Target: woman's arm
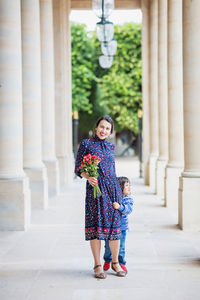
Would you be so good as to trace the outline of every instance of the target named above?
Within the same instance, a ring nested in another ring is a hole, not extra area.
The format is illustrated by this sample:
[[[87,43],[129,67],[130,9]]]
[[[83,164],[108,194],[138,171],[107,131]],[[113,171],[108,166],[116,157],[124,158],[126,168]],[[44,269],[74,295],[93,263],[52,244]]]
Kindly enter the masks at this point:
[[[80,170],[81,168],[81,162],[83,161],[83,157],[86,155],[87,149],[86,144],[86,140],[82,140],[79,147],[76,158],[75,165],[75,171],[74,169],[75,174],[81,178],[82,178]]]
[[[86,155],[87,151],[87,145],[86,140],[83,140],[81,143],[77,153],[76,161],[75,166],[75,171],[76,175],[80,177],[80,178],[84,178],[94,187],[98,182],[97,178],[91,177],[85,172],[80,173],[81,168],[81,164],[83,160],[83,157]]]

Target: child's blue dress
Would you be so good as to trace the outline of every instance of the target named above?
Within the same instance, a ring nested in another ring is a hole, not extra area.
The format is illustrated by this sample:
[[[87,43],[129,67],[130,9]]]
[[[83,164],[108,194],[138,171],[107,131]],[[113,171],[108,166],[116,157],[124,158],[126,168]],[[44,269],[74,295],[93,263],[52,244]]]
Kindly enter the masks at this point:
[[[97,199],[94,199],[93,193],[94,189],[87,180],[86,187],[85,212],[85,239],[88,240],[96,239],[103,240],[109,239],[110,240],[116,240],[120,239],[121,231],[121,213],[113,208],[113,202],[117,202],[121,203],[123,198],[121,189],[118,180],[116,176],[114,154],[114,144],[105,140],[102,140],[97,137],[94,138],[82,140],[77,155],[75,168],[75,172],[80,178],[80,166],[84,156],[88,154],[95,155],[101,158],[98,171],[99,175],[98,180],[98,184],[102,192],[102,196],[97,195]]]

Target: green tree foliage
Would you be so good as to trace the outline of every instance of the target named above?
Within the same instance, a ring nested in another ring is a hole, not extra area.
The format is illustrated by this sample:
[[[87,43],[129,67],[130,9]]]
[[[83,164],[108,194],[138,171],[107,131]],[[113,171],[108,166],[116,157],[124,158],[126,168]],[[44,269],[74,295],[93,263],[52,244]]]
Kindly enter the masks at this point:
[[[136,24],[125,24],[122,26],[115,26],[115,35],[118,45],[118,49],[111,68],[109,69],[108,73],[103,75],[100,81],[101,97],[100,101],[101,105],[106,105],[108,112],[116,122],[119,130],[128,129],[132,130],[136,135],[138,132],[138,122],[137,113],[138,109],[142,107],[142,93],[141,89],[142,83],[141,49],[141,26]]]
[[[95,68],[96,61],[94,53],[94,45],[92,40],[89,36],[87,32],[84,24],[71,23],[71,44],[72,66],[72,110],[85,111],[90,114],[92,113],[92,104],[90,101],[90,96],[91,94],[93,81],[95,80],[95,72],[96,66]]]
[[[106,114],[110,114],[115,122],[115,127],[119,130],[129,129],[136,134],[138,133],[138,124],[137,111],[142,105],[142,96],[141,87],[142,79],[141,56],[141,25],[133,24],[127,24],[115,26],[115,37],[118,43],[117,52],[113,60],[113,64],[111,68],[107,70],[102,69],[98,63],[98,58],[101,53],[100,44],[96,37],[95,33],[89,37],[85,29],[85,25],[72,24],[71,30],[72,36],[72,88],[73,110],[81,111],[80,118],[80,131],[87,132],[91,129],[97,117]],[[87,115],[93,111],[92,115]]]

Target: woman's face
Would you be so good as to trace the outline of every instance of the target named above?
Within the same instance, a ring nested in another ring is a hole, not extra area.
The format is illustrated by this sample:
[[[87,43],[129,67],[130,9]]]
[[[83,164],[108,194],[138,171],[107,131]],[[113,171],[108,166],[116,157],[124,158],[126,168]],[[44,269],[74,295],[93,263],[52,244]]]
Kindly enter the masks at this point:
[[[99,124],[98,125],[95,130],[96,130],[96,135],[97,135],[99,139],[104,139],[108,137],[110,135],[111,131],[111,124],[105,120],[101,120]]]

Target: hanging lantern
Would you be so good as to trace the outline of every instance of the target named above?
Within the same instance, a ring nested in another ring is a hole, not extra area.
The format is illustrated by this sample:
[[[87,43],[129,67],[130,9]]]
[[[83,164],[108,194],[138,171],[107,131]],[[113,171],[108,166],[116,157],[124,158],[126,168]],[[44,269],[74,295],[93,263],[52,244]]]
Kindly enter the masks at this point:
[[[102,68],[107,69],[111,67],[113,60],[113,56],[103,55],[102,54],[99,58],[99,63]]]
[[[102,20],[95,25],[97,25],[96,29],[97,35],[98,40],[101,42],[101,49],[103,54],[105,54],[99,57],[99,63],[102,68],[107,69],[111,67],[113,60],[113,56],[116,52],[117,48],[117,42],[114,38],[113,40],[114,31],[114,27],[113,23],[107,20],[107,19],[111,13],[114,8],[114,0],[92,0],[92,7],[95,13],[95,14]]]
[[[103,19],[95,25],[97,25],[97,37],[100,42],[108,42],[112,40],[113,38],[114,32],[114,28],[113,23],[104,19]]]
[[[101,50],[104,55],[109,55],[113,56],[116,52],[117,48],[117,43],[116,39],[113,39],[109,42],[102,42],[101,45]]]
[[[112,11],[114,8],[114,0],[93,0],[92,2],[92,6],[93,10],[97,17],[101,18],[100,19],[104,18],[108,18],[108,17],[112,12]]]

